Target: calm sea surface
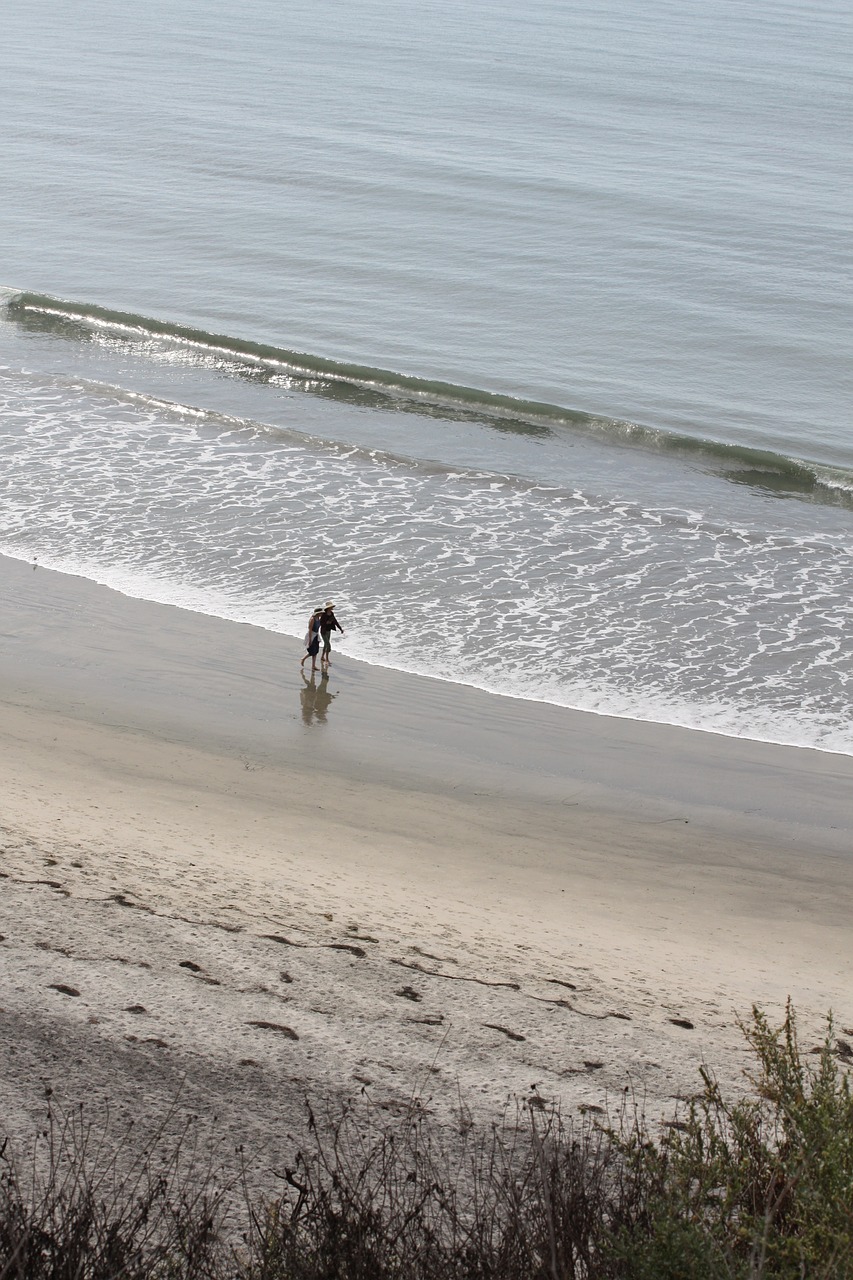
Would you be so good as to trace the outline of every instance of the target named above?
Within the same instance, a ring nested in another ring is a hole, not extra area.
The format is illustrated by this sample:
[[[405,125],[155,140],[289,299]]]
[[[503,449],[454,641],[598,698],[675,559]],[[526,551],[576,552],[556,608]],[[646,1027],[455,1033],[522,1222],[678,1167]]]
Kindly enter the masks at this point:
[[[220,0],[7,1],[0,100],[0,550],[83,575],[130,593],[301,635],[310,607],[334,596],[353,656],[529,699],[853,753],[853,432],[851,428],[853,13],[845,0],[806,3],[527,0],[255,4],[246,10]]]

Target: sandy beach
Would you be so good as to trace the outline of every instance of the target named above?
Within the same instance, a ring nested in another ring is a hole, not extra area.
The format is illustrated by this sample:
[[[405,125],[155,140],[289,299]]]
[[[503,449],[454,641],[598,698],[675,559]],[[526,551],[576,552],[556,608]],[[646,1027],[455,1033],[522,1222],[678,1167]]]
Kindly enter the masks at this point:
[[[415,1095],[441,1120],[463,1103],[484,1116],[499,1114],[508,1100],[539,1098],[571,1113],[616,1107],[628,1086],[656,1115],[696,1087],[700,1062],[737,1081],[745,1059],[737,1019],[757,1001],[775,1016],[792,997],[808,1040],[831,1008],[840,1027],[852,1027],[853,758],[568,711],[358,664],[339,645],[327,684],[302,678],[299,643],[261,630],[130,599],[84,580],[0,559],[4,614],[0,637],[0,795],[0,1046],[0,1105],[7,1130],[27,1133],[47,1082],[66,1100],[109,1101],[114,1115],[160,1115],[172,1101],[216,1120],[226,1143],[245,1143],[272,1177],[304,1115],[304,1103],[365,1095],[392,1114]]]

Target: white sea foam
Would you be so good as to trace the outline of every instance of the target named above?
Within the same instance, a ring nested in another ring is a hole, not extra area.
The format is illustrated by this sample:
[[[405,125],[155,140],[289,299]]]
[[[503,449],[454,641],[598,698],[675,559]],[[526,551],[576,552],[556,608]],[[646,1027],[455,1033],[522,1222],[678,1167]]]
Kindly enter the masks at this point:
[[[0,458],[6,491],[0,517],[0,550],[85,576],[127,593],[296,635],[304,632],[305,612],[321,597],[334,596],[347,623],[347,652],[363,660],[526,699],[850,753],[851,663],[844,639],[853,620],[850,548],[833,536],[714,522],[699,512],[645,506],[483,471],[453,469],[279,432],[273,434],[194,409],[89,386],[7,374],[0,409]]]

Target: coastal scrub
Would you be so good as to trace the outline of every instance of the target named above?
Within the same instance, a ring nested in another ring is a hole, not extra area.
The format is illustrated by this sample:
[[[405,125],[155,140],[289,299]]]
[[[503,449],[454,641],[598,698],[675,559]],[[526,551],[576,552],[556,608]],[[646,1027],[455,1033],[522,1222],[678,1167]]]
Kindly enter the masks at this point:
[[[6,1143],[0,1173],[0,1280],[292,1280],[803,1280],[849,1280],[853,1275],[853,1102],[848,1071],[853,1052],[828,1018],[824,1042],[808,1052],[800,1047],[794,1010],[789,1006],[779,1028],[757,1007],[742,1027],[753,1061],[747,1094],[729,1102],[707,1068],[698,1094],[664,1125],[649,1125],[640,1108],[626,1104],[615,1123],[567,1122],[559,1113],[528,1106],[483,1132],[461,1107],[454,1133],[438,1132],[417,1100],[393,1120],[360,1105],[345,1109],[330,1126],[308,1111],[308,1137],[282,1175],[286,1192],[274,1199],[255,1198],[250,1191],[251,1153],[246,1153],[244,1183],[223,1181],[206,1157],[193,1121],[165,1151],[156,1140],[134,1155],[131,1132],[117,1147],[77,1110],[62,1116],[51,1102],[26,1176]]]

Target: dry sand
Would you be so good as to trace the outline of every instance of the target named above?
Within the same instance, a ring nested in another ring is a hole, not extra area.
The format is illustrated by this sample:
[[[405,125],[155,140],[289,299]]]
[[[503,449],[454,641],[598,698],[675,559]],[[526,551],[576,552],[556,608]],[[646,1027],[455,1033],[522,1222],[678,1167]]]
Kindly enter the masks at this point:
[[[739,1080],[745,1056],[736,1020],[757,1001],[776,1017],[790,994],[809,1040],[831,1007],[840,1026],[852,1026],[853,758],[564,711],[358,664],[339,646],[328,685],[305,686],[296,642],[263,631],[130,599],[82,580],[0,558],[5,611],[0,642],[0,873],[0,1116],[14,1135],[28,1133],[45,1081],[66,1100],[109,1101],[114,1115],[159,1116],[177,1095],[180,1107],[216,1116],[225,1146],[247,1143],[263,1176],[275,1177],[304,1118],[303,1103],[363,1095],[393,1114],[416,1095],[442,1121],[462,1100],[476,1115],[496,1115],[509,1099],[558,1101],[566,1113],[615,1107],[630,1086],[657,1116],[695,1087],[703,1060],[725,1080]]]

